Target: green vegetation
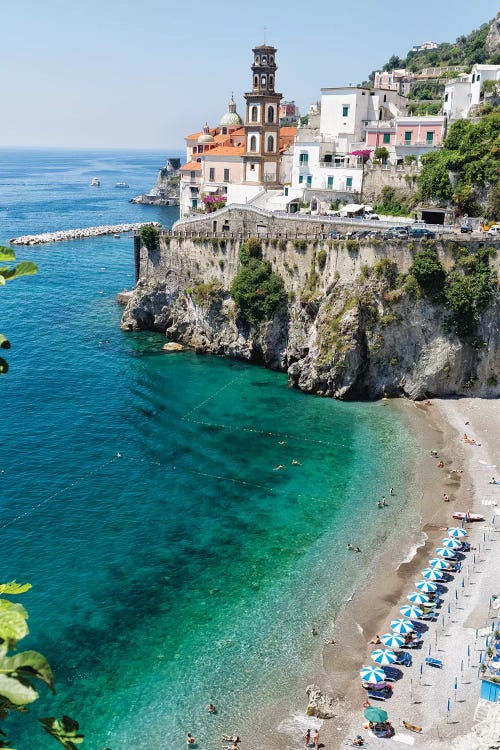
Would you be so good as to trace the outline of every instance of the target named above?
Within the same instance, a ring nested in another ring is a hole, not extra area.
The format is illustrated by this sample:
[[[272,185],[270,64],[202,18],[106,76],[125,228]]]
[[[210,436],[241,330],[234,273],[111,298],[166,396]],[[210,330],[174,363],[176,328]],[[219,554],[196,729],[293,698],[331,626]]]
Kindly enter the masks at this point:
[[[305,252],[307,249],[307,240],[296,239],[294,240],[293,241],[293,245],[296,251],[301,252]]]
[[[374,211],[383,215],[400,216],[411,216],[413,201],[407,194],[390,186],[384,186],[381,191],[379,197],[374,205]]]
[[[444,283],[446,274],[435,250],[427,247],[417,252],[410,269],[410,274],[416,281],[419,286],[425,294],[431,297],[436,301],[440,301],[442,299]]]
[[[374,153],[374,158],[376,162],[384,164],[386,163],[389,156],[389,152],[387,148],[383,146],[379,147],[376,147]]]
[[[346,241],[346,247],[349,252],[356,252],[359,250],[360,244],[358,240],[350,239]]]
[[[317,256],[317,263],[320,270],[321,271],[325,270],[324,269],[326,264],[327,256],[328,255],[326,250],[322,248],[318,251]]]
[[[484,209],[492,218],[496,218],[500,209],[500,191],[498,184],[500,177],[500,113],[494,112],[485,116],[477,123],[467,120],[459,120],[452,125],[442,150],[428,153],[420,158],[424,168],[418,178],[420,197],[425,200],[436,200],[448,201],[453,199],[461,213],[475,214]],[[448,171],[455,171],[458,175],[457,186],[453,190],[449,177]],[[485,186],[489,189],[485,206],[478,205]]]
[[[149,252],[156,250],[159,246],[159,240],[160,236],[159,231],[153,224],[147,224],[140,229],[139,234],[140,238],[142,242]]]
[[[54,679],[52,671],[45,657],[36,651],[17,651],[17,645],[29,632],[27,624],[28,613],[22,605],[5,598],[5,594],[12,596],[20,596],[32,588],[30,583],[21,584],[14,581],[0,585],[0,719],[4,720],[12,713],[27,713],[29,705],[39,698],[36,681],[42,682],[55,694]],[[69,717],[64,717],[59,721],[53,717],[39,719],[43,728],[67,750],[76,750],[76,744],[81,744],[85,738],[78,733],[78,723]],[[6,741],[0,739],[0,747],[7,748]],[[0,734],[5,737],[5,733],[0,730]]]
[[[287,297],[283,280],[280,275],[272,271],[270,263],[262,261],[262,251],[260,243],[256,238],[252,238],[242,245],[240,251],[241,268],[233,280],[230,291],[232,297],[238,307],[243,318],[252,325],[257,325],[263,321],[270,319],[275,311],[282,305],[286,303]]]
[[[222,290],[222,285],[218,280],[214,279],[207,282],[199,282],[194,286],[189,288],[187,291],[192,294],[197,304],[201,305],[208,302],[212,302],[216,300]]]
[[[390,289],[394,288],[398,277],[398,268],[396,263],[387,258],[383,258],[376,261],[374,265],[374,272],[377,277],[385,280]]]
[[[28,261],[23,261],[13,266],[9,264],[16,259],[15,252],[10,248],[4,246],[0,246],[0,286],[5,285],[7,281],[13,280],[22,276],[36,274],[38,271],[37,265],[32,262]],[[0,333],[0,348],[4,350],[10,349],[10,343],[6,336]],[[0,375],[8,373],[8,362],[2,357],[0,357]],[[2,265],[5,263],[10,265]]]

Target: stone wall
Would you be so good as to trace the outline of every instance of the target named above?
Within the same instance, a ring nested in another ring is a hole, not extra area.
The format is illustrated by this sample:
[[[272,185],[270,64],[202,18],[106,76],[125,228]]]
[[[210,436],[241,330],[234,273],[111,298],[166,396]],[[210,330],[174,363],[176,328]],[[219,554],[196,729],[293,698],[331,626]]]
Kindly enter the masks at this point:
[[[417,166],[397,166],[391,165],[387,166],[377,165],[365,168],[363,184],[363,202],[373,202],[375,198],[379,195],[383,187],[388,186],[411,194],[417,190],[417,177],[420,171]]]

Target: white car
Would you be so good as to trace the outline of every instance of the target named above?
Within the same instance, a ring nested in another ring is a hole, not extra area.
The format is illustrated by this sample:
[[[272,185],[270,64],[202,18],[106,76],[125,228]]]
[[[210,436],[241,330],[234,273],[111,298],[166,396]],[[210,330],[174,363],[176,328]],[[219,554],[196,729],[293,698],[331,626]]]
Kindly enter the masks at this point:
[[[498,223],[491,226],[487,233],[489,235],[497,237],[497,236],[500,237],[500,223]]]

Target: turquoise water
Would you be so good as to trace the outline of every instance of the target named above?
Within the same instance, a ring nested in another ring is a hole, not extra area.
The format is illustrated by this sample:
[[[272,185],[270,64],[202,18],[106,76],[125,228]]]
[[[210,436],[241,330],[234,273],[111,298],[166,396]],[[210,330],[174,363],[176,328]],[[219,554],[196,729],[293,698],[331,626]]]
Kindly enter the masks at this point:
[[[30,258],[39,263],[40,273],[2,288],[0,329],[11,338],[10,373],[0,381],[2,401],[0,473],[3,580],[30,580],[34,589],[22,599],[30,611],[31,636],[22,644],[46,653],[57,676],[58,696],[45,696],[29,711],[33,717],[64,711],[79,718],[89,749],[184,747],[187,730],[196,736],[200,748],[219,748],[221,733],[239,732],[253,748],[274,733],[283,714],[270,716],[269,706],[277,704],[284,713],[303,709],[305,680],[321,668],[321,640],[311,637],[312,624],[326,636],[336,613],[365,575],[383,541],[406,523],[415,442],[394,410],[381,404],[337,403],[289,390],[285,376],[248,365],[190,353],[162,354],[162,335],[120,332],[116,292],[133,284],[133,239],[107,237],[18,250],[19,259]],[[131,185],[131,196],[150,188],[165,154],[116,152],[0,151],[0,242],[27,232],[126,221],[157,219],[168,225],[176,218],[174,209],[133,206],[113,184],[121,179]],[[401,488],[392,504],[390,530],[375,500],[391,486]],[[364,548],[360,556],[347,553],[347,540]],[[220,708],[216,716],[206,715],[209,700]],[[36,735],[36,747],[51,747],[51,741]],[[94,175],[102,178],[99,190],[87,186]],[[25,721],[17,729],[31,737]]]

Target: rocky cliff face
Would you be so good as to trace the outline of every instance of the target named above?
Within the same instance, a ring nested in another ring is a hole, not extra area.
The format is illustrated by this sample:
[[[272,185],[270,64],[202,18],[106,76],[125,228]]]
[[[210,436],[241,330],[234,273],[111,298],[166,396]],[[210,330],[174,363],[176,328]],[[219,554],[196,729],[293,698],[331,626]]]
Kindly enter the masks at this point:
[[[321,272],[310,272],[304,284],[289,290],[290,303],[275,313],[273,319],[254,328],[242,321],[228,291],[231,269],[216,279],[217,262],[212,265],[213,278],[207,282],[196,281],[198,260],[187,253],[171,260],[163,273],[140,280],[126,308],[122,322],[123,330],[146,329],[165,332],[166,336],[203,351],[259,363],[288,373],[291,383],[302,390],[343,399],[377,398],[387,395],[418,399],[434,396],[457,395],[496,397],[500,394],[500,334],[498,328],[500,300],[499,294],[480,318],[476,336],[463,339],[448,331],[449,310],[423,297],[419,298],[401,288],[391,288],[383,277],[374,273],[374,267],[363,264],[361,273],[332,273],[320,283]]]
[[[492,56],[500,51],[500,14],[499,12],[494,20],[491,23],[486,40],[486,49],[489,55]]]

